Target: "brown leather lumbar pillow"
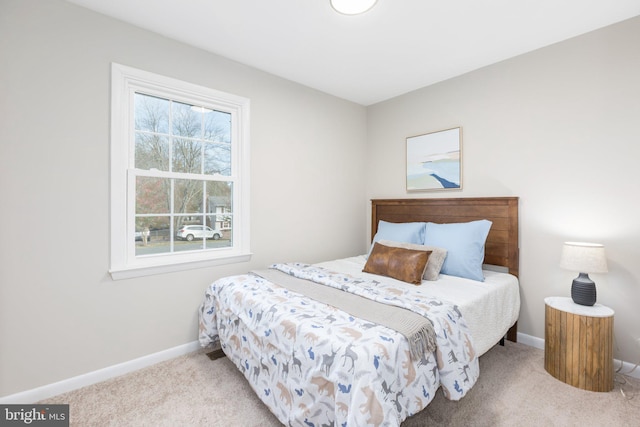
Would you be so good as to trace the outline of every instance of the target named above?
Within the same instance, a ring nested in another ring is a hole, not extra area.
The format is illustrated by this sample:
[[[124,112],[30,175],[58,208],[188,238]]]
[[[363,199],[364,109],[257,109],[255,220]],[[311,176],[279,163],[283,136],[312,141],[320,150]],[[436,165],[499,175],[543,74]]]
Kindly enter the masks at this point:
[[[384,240],[381,240],[377,243],[391,247],[399,247],[409,249],[427,251],[431,251],[423,277],[423,279],[431,281],[438,280],[441,269],[447,255],[447,250],[443,248],[407,243]]]
[[[396,247],[389,247],[376,242],[364,267],[363,272],[386,276],[406,282],[419,285],[424,274],[431,251],[415,250]]]

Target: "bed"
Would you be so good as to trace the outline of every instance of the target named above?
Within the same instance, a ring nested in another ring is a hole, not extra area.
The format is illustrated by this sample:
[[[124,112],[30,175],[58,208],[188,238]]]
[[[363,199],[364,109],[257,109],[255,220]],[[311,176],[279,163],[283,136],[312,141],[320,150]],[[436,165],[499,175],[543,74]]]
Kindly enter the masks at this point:
[[[371,200],[373,246],[368,253],[312,265],[296,262],[275,264],[266,269],[216,280],[207,290],[200,311],[200,342],[202,346],[218,345],[244,375],[258,396],[284,425],[298,426],[349,425],[399,426],[404,420],[425,408],[440,389],[449,400],[459,400],[473,387],[479,375],[478,357],[503,339],[516,340],[519,308],[518,257],[518,197],[488,198],[398,199]],[[438,238],[450,238],[452,230],[466,238],[470,225],[474,233],[481,227],[486,233],[481,233],[481,265],[474,259],[470,277],[464,269],[474,254],[460,258],[460,249],[445,240],[438,246]],[[442,246],[448,246],[443,263],[433,277],[424,280]],[[385,260],[383,275],[375,269],[379,259]],[[407,282],[406,274],[418,277],[416,284]],[[390,265],[399,265],[405,269],[398,274]]]

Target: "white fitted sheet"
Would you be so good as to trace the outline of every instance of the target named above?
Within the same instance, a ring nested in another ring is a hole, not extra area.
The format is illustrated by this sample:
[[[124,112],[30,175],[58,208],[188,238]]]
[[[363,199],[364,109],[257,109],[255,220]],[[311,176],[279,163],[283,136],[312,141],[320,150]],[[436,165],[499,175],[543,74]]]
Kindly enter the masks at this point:
[[[471,332],[476,353],[482,355],[501,340],[508,330],[518,319],[520,307],[519,282],[517,278],[511,274],[487,270],[484,270],[485,281],[481,282],[463,278],[441,274],[437,281],[423,281],[418,287],[420,292],[427,296],[449,302],[457,305]],[[331,270],[354,275],[361,275],[381,281],[393,282],[397,286],[406,286],[415,288],[417,286],[390,278],[361,272],[366,262],[366,256],[357,256],[315,264]]]

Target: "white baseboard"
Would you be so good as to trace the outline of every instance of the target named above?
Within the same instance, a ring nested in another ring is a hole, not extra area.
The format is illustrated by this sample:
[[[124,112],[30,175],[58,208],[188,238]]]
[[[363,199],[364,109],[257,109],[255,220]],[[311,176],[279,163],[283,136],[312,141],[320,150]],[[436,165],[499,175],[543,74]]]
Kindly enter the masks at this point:
[[[198,341],[192,342],[118,364],[40,387],[0,398],[0,404],[30,404],[106,380],[141,369],[179,356],[193,352],[201,348]]]
[[[196,351],[201,348],[198,340],[189,343],[115,365],[44,386],[0,398],[0,404],[30,404],[106,380],[125,374],[186,354]],[[614,366],[620,373],[640,379],[640,367],[631,372],[635,365],[624,361],[614,360]],[[517,333],[518,343],[544,350],[544,339],[521,333]]]
[[[640,379],[640,366],[630,363],[618,360],[614,360],[614,367],[617,373],[621,375],[626,375],[635,378]]]
[[[636,365],[631,363],[614,359],[614,367],[617,373],[630,376],[636,378],[640,379],[640,367],[633,369]],[[544,350],[545,346],[545,342],[544,339],[536,337],[521,333],[518,333],[517,336],[518,342],[532,347]]]
[[[520,343],[536,348],[544,350],[544,339],[532,336],[518,332],[517,337],[518,343]]]

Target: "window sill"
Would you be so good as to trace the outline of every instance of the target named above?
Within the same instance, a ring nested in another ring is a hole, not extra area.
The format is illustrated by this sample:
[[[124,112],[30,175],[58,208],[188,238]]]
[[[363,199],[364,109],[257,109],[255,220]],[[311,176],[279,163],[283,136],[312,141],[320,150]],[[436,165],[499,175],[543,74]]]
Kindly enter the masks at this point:
[[[155,275],[195,269],[250,261],[252,253],[246,253],[213,259],[178,262],[169,264],[137,266],[118,268],[113,268],[109,270],[112,280],[120,280]]]

